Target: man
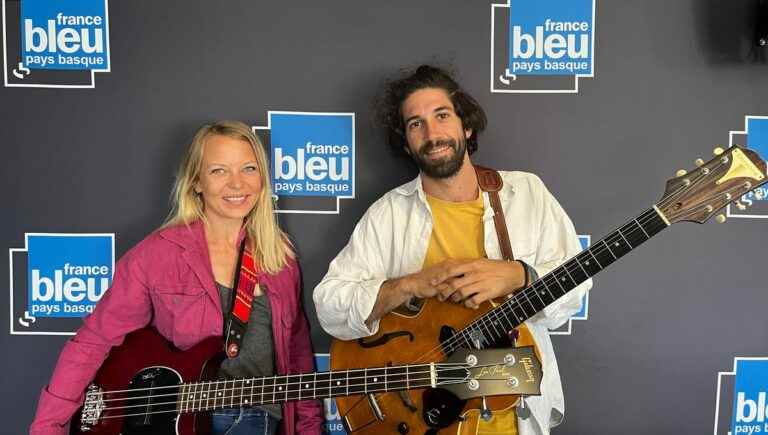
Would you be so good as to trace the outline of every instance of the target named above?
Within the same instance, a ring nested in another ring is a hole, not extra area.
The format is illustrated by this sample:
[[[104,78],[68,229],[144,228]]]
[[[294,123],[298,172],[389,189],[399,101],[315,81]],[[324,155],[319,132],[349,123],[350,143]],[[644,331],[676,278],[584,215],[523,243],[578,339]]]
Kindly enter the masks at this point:
[[[443,70],[425,65],[389,83],[384,95],[380,118],[388,132],[390,145],[402,150],[412,158],[421,172],[416,179],[387,193],[370,207],[357,225],[348,244],[331,263],[327,274],[313,292],[320,323],[328,333],[340,339],[348,340],[375,334],[381,317],[413,298],[435,298],[473,308],[490,299],[511,294],[536,277],[544,275],[581,250],[573,224],[537,176],[521,172],[500,172],[504,184],[499,195],[516,261],[503,261],[488,194],[480,191],[476,172],[469,156],[478,149],[477,137],[486,125],[486,117],[481,107]],[[559,374],[548,330],[559,326],[580,309],[582,296],[592,285],[587,281],[531,318],[520,328],[531,335],[541,354],[544,373],[541,396],[527,398],[525,402],[530,411],[511,415],[511,423],[500,421],[501,416],[481,425],[479,433],[546,434],[563,419],[564,403]]]

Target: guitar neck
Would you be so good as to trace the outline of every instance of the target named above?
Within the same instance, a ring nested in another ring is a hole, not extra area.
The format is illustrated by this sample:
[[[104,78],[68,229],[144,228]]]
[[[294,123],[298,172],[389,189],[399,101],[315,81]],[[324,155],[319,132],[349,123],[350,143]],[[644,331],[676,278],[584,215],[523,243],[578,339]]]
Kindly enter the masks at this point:
[[[653,206],[577,255],[515,294],[508,300],[476,319],[466,327],[456,333],[455,338],[448,342],[443,343],[446,352],[451,353],[458,347],[482,348],[506,336],[507,332],[518,326],[588,279],[595,275],[667,227],[668,225]]]
[[[435,386],[436,380],[435,366],[431,364],[344,370],[291,375],[284,375],[204,382],[186,383],[180,386],[177,407],[179,413],[215,410],[225,408],[254,406],[298,400],[325,398],[420,388]]]

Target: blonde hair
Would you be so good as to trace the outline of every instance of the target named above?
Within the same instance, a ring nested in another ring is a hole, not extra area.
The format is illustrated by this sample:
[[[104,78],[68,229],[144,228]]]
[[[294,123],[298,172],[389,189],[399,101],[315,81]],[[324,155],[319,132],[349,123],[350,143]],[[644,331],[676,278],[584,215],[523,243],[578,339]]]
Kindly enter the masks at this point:
[[[162,228],[177,225],[188,225],[197,220],[205,221],[203,198],[194,191],[195,185],[199,178],[202,165],[204,146],[209,137],[220,135],[248,142],[253,149],[262,180],[262,190],[254,208],[246,217],[244,223],[254,259],[262,270],[273,274],[285,267],[289,258],[295,257],[289,237],[279,228],[273,207],[271,183],[265,150],[261,142],[248,125],[237,121],[220,121],[200,127],[186,151],[178,170],[172,193],[172,209]]]

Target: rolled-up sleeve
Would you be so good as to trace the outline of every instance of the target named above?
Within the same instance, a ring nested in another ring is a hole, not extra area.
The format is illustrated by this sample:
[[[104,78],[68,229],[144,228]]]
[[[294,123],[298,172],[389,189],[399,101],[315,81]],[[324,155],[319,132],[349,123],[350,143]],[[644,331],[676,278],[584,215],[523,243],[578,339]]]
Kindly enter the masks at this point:
[[[387,240],[378,232],[377,228],[391,228],[391,215],[374,204],[358,222],[347,244],[330,264],[328,272],[314,290],[313,297],[319,321],[325,331],[336,338],[347,340],[373,335],[378,329],[378,321],[374,322],[369,330],[365,323],[375,304],[382,283],[386,280],[387,272],[383,259],[390,249]]]
[[[151,318],[151,307],[143,270],[134,250],[128,253],[117,263],[112,286],[104,295],[91,315],[87,317],[75,336],[65,344],[48,385],[42,390],[35,418],[30,428],[30,433],[34,435],[63,434],[69,433],[69,422],[73,414],[83,403],[83,394],[86,387],[93,379],[112,347],[122,343],[126,334],[147,325]]]
[[[579,253],[582,249],[572,222],[561,206],[540,180],[536,178],[539,184],[535,198],[539,204],[541,212],[538,248],[533,266],[538,276],[542,277]],[[581,310],[583,297],[592,286],[592,280],[588,279],[532,317],[529,321],[538,323],[550,329],[556,329],[566,322],[570,317]]]

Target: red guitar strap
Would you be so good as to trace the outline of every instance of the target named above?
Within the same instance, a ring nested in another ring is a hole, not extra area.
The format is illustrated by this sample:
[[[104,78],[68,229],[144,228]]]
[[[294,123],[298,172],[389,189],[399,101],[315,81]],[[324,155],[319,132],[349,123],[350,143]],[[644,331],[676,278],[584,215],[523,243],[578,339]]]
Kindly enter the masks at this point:
[[[247,236],[241,244],[240,249],[233,288],[233,298],[225,332],[225,351],[229,359],[237,356],[241,348],[241,343],[247,327],[251,311],[254,291],[258,283],[256,271],[256,266],[251,253],[247,246]]]

